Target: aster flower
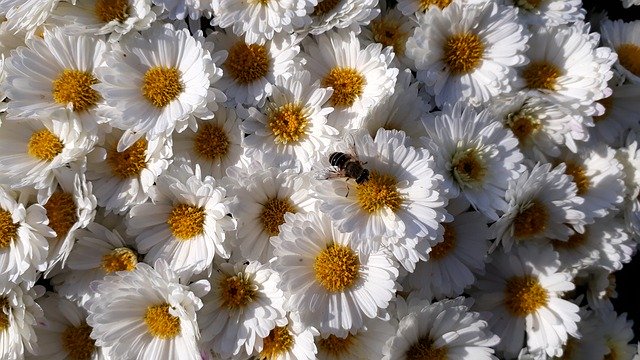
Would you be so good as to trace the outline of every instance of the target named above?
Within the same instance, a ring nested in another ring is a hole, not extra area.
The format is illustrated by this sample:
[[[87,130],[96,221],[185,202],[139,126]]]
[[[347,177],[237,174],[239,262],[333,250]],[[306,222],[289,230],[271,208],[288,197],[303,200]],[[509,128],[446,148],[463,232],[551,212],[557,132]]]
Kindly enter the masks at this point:
[[[627,313],[617,314],[615,311],[611,310],[600,315],[598,325],[600,329],[600,333],[603,335],[608,349],[607,356],[615,356],[620,359],[631,359],[636,353],[637,349],[635,345],[630,343],[634,336],[632,328],[633,321],[627,319]]]
[[[640,21],[634,21],[626,23],[621,20],[612,21],[605,19],[601,24],[602,39],[604,43],[613,49],[617,53],[618,58],[615,66],[629,81],[636,84],[640,84],[640,64],[637,54],[640,49]]]
[[[506,3],[519,8],[519,15],[527,25],[531,25],[535,27],[540,26],[547,26],[549,27],[573,23],[579,21],[584,21],[586,10],[582,8],[582,0],[507,0]]]
[[[356,28],[362,25],[366,25],[379,14],[379,9],[376,9],[377,1],[373,0],[319,0],[314,6],[313,10],[310,15],[312,22],[309,28],[309,34],[318,35],[333,29]]]
[[[579,312],[581,319],[578,325],[578,330],[581,337],[570,337],[563,348],[563,352],[562,359],[571,360],[594,359],[601,359],[605,358],[605,354],[609,351],[603,335],[599,317],[596,313],[589,311],[585,308],[581,308]]]
[[[6,20],[6,31],[13,33],[31,33],[35,31],[37,27],[43,24],[56,6],[59,0],[0,0],[0,15],[4,16]]]
[[[211,1],[197,0],[152,0],[153,4],[158,5],[163,13],[171,19],[174,20],[186,20],[190,19],[195,20],[201,17],[211,18],[213,11],[213,5]]]
[[[611,96],[600,100],[599,102],[604,108],[604,114],[593,117],[594,126],[590,132],[593,142],[600,141],[612,146],[616,147],[624,143],[625,136],[629,130],[637,131],[640,130],[640,121],[636,120],[634,115],[640,112],[640,104],[637,100],[640,96],[640,84],[629,83],[617,86],[610,86],[613,92]]]
[[[366,319],[363,327],[355,331],[351,331],[344,336],[337,336],[333,334],[323,334],[316,336],[315,340],[318,351],[318,358],[329,360],[354,359],[381,359],[383,355],[384,347],[387,340],[394,335],[397,325],[397,319],[391,317],[389,318],[380,318]]]
[[[388,8],[387,2],[380,2],[381,12],[367,27],[363,27],[361,37],[369,41],[382,44],[384,47],[391,46],[395,55],[391,64],[402,69],[402,65],[410,68],[414,66],[406,56],[406,42],[413,32],[418,23],[412,18],[408,18],[401,13],[397,8]]]
[[[298,313],[293,312],[288,314],[287,318],[288,322],[283,326],[277,326],[269,332],[268,336],[256,340],[256,351],[260,360],[287,360],[291,359],[302,360],[311,360],[316,359],[317,348],[314,342],[314,335],[318,335],[318,331],[313,327],[305,326],[300,322]]]
[[[34,300],[43,295],[45,291],[44,287],[37,285],[34,287],[29,287],[23,282],[19,284],[15,284],[7,281],[3,271],[0,276],[0,319],[0,355],[3,359],[12,360],[24,359],[26,352],[33,353],[36,351],[38,343],[34,328],[38,322],[42,320],[43,314],[42,309]]]
[[[501,6],[492,1],[473,6],[467,6],[455,2],[443,9],[432,8],[425,14],[418,17],[419,25],[407,42],[407,56],[415,61],[418,80],[425,82],[430,92],[434,95],[437,106],[460,99],[476,104],[486,103],[495,95],[512,91],[516,67],[524,65],[526,61],[524,53],[529,35],[522,23],[517,19],[517,11],[511,7]]]

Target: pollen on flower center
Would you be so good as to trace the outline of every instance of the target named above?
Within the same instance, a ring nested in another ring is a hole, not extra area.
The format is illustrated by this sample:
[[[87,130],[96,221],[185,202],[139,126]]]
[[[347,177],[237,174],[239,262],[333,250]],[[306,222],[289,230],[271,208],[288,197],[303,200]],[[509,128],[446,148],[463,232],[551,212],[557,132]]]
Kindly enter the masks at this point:
[[[524,110],[513,114],[509,114],[506,123],[507,127],[510,129],[519,141],[522,144],[526,143],[529,138],[537,133],[542,127],[541,122],[535,117]]]
[[[180,323],[180,318],[169,313],[170,305],[166,303],[147,307],[144,317],[144,321],[147,326],[147,329],[150,334],[161,339],[171,339],[179,335],[181,330]]]
[[[101,260],[101,268],[108,274],[119,271],[131,271],[137,268],[138,259],[137,254],[132,250],[126,247],[120,247],[114,249],[110,252],[104,255]]]
[[[193,147],[194,152],[200,156],[211,161],[223,158],[228,153],[230,142],[227,134],[222,127],[215,124],[207,123],[201,125],[194,138]]]
[[[147,70],[143,78],[141,91],[143,96],[156,107],[163,108],[178,97],[184,91],[184,85],[181,79],[181,73],[177,68],[173,67],[154,66]]]
[[[613,109],[614,103],[613,97],[609,95],[609,97],[598,100],[598,103],[604,107],[604,111],[601,115],[593,116],[593,120],[596,124],[597,123],[601,121],[606,120],[610,113],[611,109]]]
[[[421,338],[409,348],[404,357],[408,360],[444,360],[448,359],[447,352],[448,354],[448,349],[445,347],[436,347],[434,343],[435,343],[430,337],[426,336]]]
[[[56,233],[58,239],[64,238],[68,232],[78,219],[76,212],[78,210],[72,194],[60,191],[56,191],[51,196],[44,206],[47,212],[47,216],[49,220],[49,225]]]
[[[540,5],[542,1],[543,0],[517,0],[515,4],[519,7],[529,11],[537,9]]]
[[[455,228],[449,223],[443,223],[444,231],[444,240],[432,247],[429,256],[430,260],[438,261],[444,258],[454,250],[457,242]]]
[[[64,69],[52,83],[52,95],[55,102],[65,106],[71,102],[74,112],[80,112],[88,110],[96,106],[101,97],[99,93],[91,87],[92,85],[97,84],[98,80],[89,72],[72,69]]]
[[[544,61],[535,61],[527,65],[522,72],[523,78],[524,78],[529,89],[555,90],[557,85],[558,79],[561,74],[560,69],[554,64]]]
[[[590,178],[586,174],[586,169],[582,165],[570,162],[566,163],[566,169],[565,173],[572,176],[574,181],[577,186],[577,195],[584,195],[589,190],[590,186]]]
[[[474,148],[469,148],[465,150],[458,150],[454,155],[451,163],[453,175],[459,185],[470,187],[481,183],[486,175],[487,171],[484,161],[478,149]]]
[[[567,241],[552,240],[552,244],[555,249],[575,249],[585,244],[588,238],[586,232],[581,234],[576,232],[569,237]]]
[[[122,180],[131,178],[139,175],[146,166],[146,159],[147,143],[146,139],[142,138],[138,140],[128,148],[121,152],[116,151],[115,146],[108,151],[107,158],[107,162],[111,169],[114,176]]]
[[[61,343],[62,347],[68,355],[68,359],[75,360],[90,360],[96,348],[95,345],[95,340],[90,337],[92,329],[88,324],[84,323],[76,327],[72,326],[67,327],[61,334]]]
[[[34,158],[45,161],[51,161],[63,151],[64,147],[64,143],[53,133],[46,129],[42,129],[33,133],[30,138],[27,145],[27,153]]]
[[[97,0],[95,6],[95,14],[98,19],[102,22],[107,23],[114,20],[121,23],[125,21],[129,16],[129,2],[126,0]]]
[[[547,228],[549,217],[549,213],[545,205],[536,200],[535,200],[526,207],[520,210],[516,216],[513,223],[514,231],[514,236],[518,238],[524,238],[534,236],[539,234]]]
[[[295,213],[296,209],[289,199],[272,198],[266,201],[259,216],[260,221],[265,232],[270,236],[275,236],[280,233],[279,226],[284,223],[284,215],[287,213]]]
[[[341,1],[342,0],[319,0],[317,4],[314,8],[314,10],[312,14],[314,16],[321,16],[329,12],[335,8]]]
[[[451,0],[419,0],[420,10],[423,11],[427,10],[430,6],[436,6],[441,9],[443,9],[447,7],[453,1]]]
[[[294,344],[294,339],[286,326],[282,327],[278,326],[272,329],[267,337],[263,339],[263,348],[259,355],[259,359],[270,360],[274,360],[292,349]]]
[[[308,120],[304,109],[301,105],[294,103],[288,103],[269,112],[267,120],[267,124],[272,133],[274,134],[276,143],[286,144],[298,142],[305,134],[308,126]]]
[[[482,39],[478,35],[471,33],[460,33],[448,37],[444,45],[443,52],[443,61],[448,67],[451,73],[457,75],[470,73],[478,68],[481,64],[485,49]]]
[[[523,276],[515,276],[511,278],[506,282],[506,286],[504,292],[504,302],[507,309],[513,316],[524,317],[547,305],[549,297],[547,292],[542,286],[536,277],[529,275]]]
[[[0,250],[2,250],[9,247],[12,242],[17,239],[18,234],[19,224],[13,222],[12,215],[10,212],[0,208]]]
[[[320,338],[317,342],[317,346],[322,349],[327,353],[337,358],[345,356],[354,342],[355,336],[350,334],[343,338],[338,337],[332,334],[325,338]]]
[[[181,204],[174,205],[170,214],[166,222],[168,224],[173,236],[180,240],[187,240],[203,233],[204,231],[205,215],[205,211],[203,208],[187,204],[179,203]]]
[[[360,278],[360,262],[358,256],[350,247],[332,243],[320,252],[315,258],[313,268],[316,281],[326,290],[333,293],[343,291],[351,287]]]
[[[245,274],[238,274],[233,276],[229,276],[221,280],[219,284],[220,296],[220,300],[222,304],[222,307],[232,310],[243,308],[255,300],[256,300],[258,295],[257,291],[257,287]]]
[[[387,207],[394,212],[399,210],[404,200],[397,187],[397,180],[391,175],[385,174],[381,174],[376,171],[372,171],[368,181],[357,185],[357,199],[359,204],[362,209],[369,213],[373,213],[378,211],[384,207]]]
[[[405,53],[405,45],[408,34],[405,32],[401,31],[401,25],[397,20],[384,18],[380,18],[371,21],[371,25],[370,25],[374,40],[379,43],[385,46],[392,46],[396,55],[401,56]]]
[[[263,45],[255,44],[247,44],[243,41],[239,41],[230,48],[228,56],[223,65],[224,68],[237,83],[241,85],[247,85],[267,76],[271,62],[267,48]]]
[[[617,47],[616,51],[618,55],[618,59],[621,65],[635,75],[640,77],[640,46],[634,44],[626,43],[628,44],[623,44]]]
[[[349,67],[334,67],[326,74],[322,80],[322,87],[332,87],[334,91],[330,98],[330,101],[333,106],[344,107],[349,107],[353,105],[357,98],[361,96],[364,90],[366,83],[364,76],[357,70]]]
[[[8,329],[10,324],[8,315],[4,312],[9,312],[9,303],[7,297],[1,296],[0,297],[0,332],[2,332],[7,329]]]

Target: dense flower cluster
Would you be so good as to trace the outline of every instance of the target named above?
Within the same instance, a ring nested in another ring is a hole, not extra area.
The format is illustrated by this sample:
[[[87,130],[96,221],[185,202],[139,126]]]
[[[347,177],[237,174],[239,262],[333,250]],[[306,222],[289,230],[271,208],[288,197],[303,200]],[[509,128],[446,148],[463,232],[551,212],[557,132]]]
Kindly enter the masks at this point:
[[[398,0],[394,6],[375,0],[0,0],[0,359],[142,360],[285,359],[587,359],[630,360],[638,356],[629,319],[614,310],[615,274],[635,254],[640,232],[640,22],[611,21],[604,15],[587,20],[581,0]],[[626,8],[639,1],[622,0]]]

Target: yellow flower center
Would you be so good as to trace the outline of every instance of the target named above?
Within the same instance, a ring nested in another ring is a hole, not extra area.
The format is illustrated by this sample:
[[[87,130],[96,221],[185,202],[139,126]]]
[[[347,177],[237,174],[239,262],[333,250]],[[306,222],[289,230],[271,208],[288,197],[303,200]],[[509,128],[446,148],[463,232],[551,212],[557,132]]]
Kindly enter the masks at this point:
[[[137,268],[138,259],[137,254],[132,250],[126,247],[120,247],[114,249],[110,252],[102,256],[101,267],[107,274],[113,273],[119,271],[131,271]]]
[[[326,290],[333,293],[343,291],[351,287],[360,278],[360,262],[358,256],[350,247],[333,243],[329,245],[316,256],[313,267],[316,281]]]
[[[515,5],[519,7],[529,11],[537,9],[539,7],[543,0],[516,0]]]
[[[333,87],[333,93],[330,98],[330,101],[333,106],[340,107],[349,107],[353,105],[357,98],[362,95],[366,84],[366,80],[362,74],[355,69],[348,67],[334,67],[328,72],[322,80],[322,87]]]
[[[448,223],[443,223],[444,231],[444,240],[432,247],[429,256],[430,260],[438,261],[444,258],[454,250],[457,242],[455,229],[452,225]]]
[[[34,158],[45,161],[51,161],[64,150],[64,145],[60,138],[55,135],[47,129],[43,129],[33,133],[30,138],[27,145],[27,153]]]
[[[138,176],[146,166],[146,159],[147,143],[146,139],[142,138],[138,140],[128,148],[121,152],[117,152],[115,145],[108,151],[107,158],[107,162],[111,169],[114,176],[122,180]]]
[[[49,225],[56,233],[58,239],[64,238],[68,232],[78,219],[76,212],[78,210],[72,194],[60,191],[55,191],[44,206],[47,212],[47,216],[49,220]]]
[[[184,91],[184,84],[182,83],[180,71],[174,67],[155,66],[148,69],[144,75],[141,91],[143,96],[151,103],[158,108],[163,108],[178,97]]]
[[[441,9],[443,9],[447,7],[453,1],[451,0],[419,0],[420,10],[423,11],[427,10],[430,6],[436,6]]]
[[[573,176],[573,180],[577,186],[577,194],[582,195],[586,194],[590,187],[590,178],[586,174],[586,169],[582,165],[570,162],[567,161],[565,174]]]
[[[482,181],[486,175],[486,166],[480,152],[475,148],[469,148],[469,149],[456,151],[452,159],[452,173],[457,182],[462,186],[471,187],[477,185],[481,185]]]
[[[308,126],[308,120],[304,109],[301,105],[294,103],[288,103],[269,112],[267,124],[272,133],[274,134],[276,143],[286,144],[298,142],[305,134]]]
[[[203,208],[191,205],[180,203],[181,204],[174,205],[170,214],[166,222],[168,224],[173,236],[180,240],[188,240],[204,232],[205,215],[205,211]]]
[[[8,315],[4,312],[8,312],[10,311],[9,307],[9,303],[7,297],[3,296],[0,296],[0,333],[1,333],[7,329],[8,329],[10,324]]]
[[[97,0],[95,6],[95,14],[98,19],[102,22],[107,23],[114,20],[121,23],[125,21],[129,16],[129,4],[127,0]]]
[[[618,55],[618,59],[621,65],[635,75],[640,77],[640,46],[633,44],[628,43],[620,45],[616,50]]]
[[[263,339],[263,348],[259,355],[258,359],[263,360],[273,360],[277,359],[293,348],[294,344],[294,339],[286,326],[282,327],[277,327],[270,331],[269,335]]]
[[[211,161],[223,158],[229,151],[230,142],[227,134],[222,127],[215,124],[205,123],[200,126],[195,136],[193,146],[194,152],[203,158]]]
[[[549,297],[547,292],[542,286],[536,277],[529,275],[523,276],[515,276],[511,278],[506,282],[506,286],[504,292],[505,297],[504,302],[507,309],[511,315],[519,317],[524,317],[547,305]]]
[[[326,338],[320,338],[317,342],[318,347],[334,357],[338,358],[342,358],[349,354],[349,350],[355,341],[355,335],[347,334],[346,338],[341,338],[334,335],[330,335]]]
[[[95,340],[90,337],[92,329],[89,325],[84,323],[76,327],[72,326],[67,327],[61,334],[61,343],[62,347],[68,355],[68,359],[75,360],[90,360],[96,348],[95,345]]]
[[[544,61],[535,61],[537,62],[532,62],[525,67],[522,74],[529,89],[556,90],[558,79],[561,74],[560,69],[554,64]]]
[[[89,72],[78,70],[64,69],[52,83],[52,95],[55,102],[62,105],[72,104],[73,112],[79,112],[86,111],[96,106],[101,97],[99,93],[91,87],[92,85],[97,84],[98,80]]]
[[[535,117],[524,110],[518,112],[513,114],[509,114],[506,123],[507,127],[512,131],[521,144],[525,143],[542,128],[541,122]]]
[[[445,347],[439,348],[434,345],[434,341],[427,336],[419,339],[418,342],[413,344],[406,353],[405,356],[407,360],[444,360],[448,359],[447,352],[448,354],[448,349]]]
[[[398,20],[387,18],[380,18],[372,21],[370,26],[375,41],[385,46],[392,46],[396,55],[401,56],[405,53],[405,45],[408,35],[407,33],[401,30],[401,25]]]
[[[340,0],[319,0],[317,4],[314,8],[314,10],[312,14],[314,16],[321,16],[329,12],[335,8],[342,1]]]
[[[404,199],[398,190],[397,185],[397,180],[391,175],[385,174],[381,174],[376,171],[372,171],[369,176],[369,180],[357,185],[357,199],[359,204],[362,209],[369,213],[373,213],[378,211],[385,207],[387,207],[394,212],[399,211]]]
[[[0,250],[8,248],[13,241],[17,239],[18,235],[19,224],[13,222],[12,215],[9,211],[0,208]]]
[[[548,225],[549,215],[547,208],[541,203],[535,200],[524,209],[521,209],[515,218],[513,223],[514,231],[514,236],[518,238],[524,238],[537,235],[544,231]]]
[[[272,198],[268,200],[263,206],[259,218],[265,232],[270,236],[275,236],[280,233],[279,226],[285,222],[284,217],[285,213],[295,213],[296,209],[289,199]]]
[[[230,48],[228,56],[223,65],[223,67],[238,84],[243,85],[247,85],[265,77],[268,73],[271,61],[267,48],[263,45],[255,44],[247,44],[243,41],[239,41]]]
[[[579,248],[587,242],[588,237],[586,232],[581,234],[576,232],[569,237],[567,241],[552,240],[552,244],[555,249],[565,249],[569,250]]]
[[[610,96],[597,101],[604,107],[604,111],[602,115],[597,116],[593,116],[593,121],[596,123],[605,120],[609,115],[612,108],[613,110],[614,101],[612,96]]]
[[[485,48],[481,38],[477,35],[472,33],[460,33],[448,37],[444,45],[443,54],[443,61],[448,67],[451,73],[457,75],[470,73],[477,69],[481,63],[484,54]]]
[[[179,335],[181,331],[180,323],[180,319],[169,312],[170,305],[166,303],[147,307],[144,317],[144,321],[147,326],[148,332],[153,336],[162,339],[172,339]]]
[[[607,346],[609,350],[609,351],[603,358],[603,360],[618,360],[622,358],[618,353],[617,345],[611,341],[609,339],[607,342]]]
[[[232,310],[241,309],[257,299],[258,295],[258,287],[243,273],[236,275],[227,277],[221,280],[219,285],[220,295],[220,299],[223,307]]]

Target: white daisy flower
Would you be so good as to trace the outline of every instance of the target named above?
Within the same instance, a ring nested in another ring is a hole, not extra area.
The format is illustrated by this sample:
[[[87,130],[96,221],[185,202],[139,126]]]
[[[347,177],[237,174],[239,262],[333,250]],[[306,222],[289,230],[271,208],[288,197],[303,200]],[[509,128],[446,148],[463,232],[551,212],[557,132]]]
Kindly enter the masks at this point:
[[[630,343],[634,337],[634,334],[632,329],[633,321],[627,318],[627,314],[623,313],[619,315],[612,309],[600,315],[599,327],[601,333],[604,337],[608,348],[608,351],[605,357],[614,357],[617,359],[631,359],[636,353],[637,349],[635,345]]]
[[[135,205],[145,202],[149,197],[149,192],[158,176],[168,167],[172,155],[171,144],[171,138],[160,137],[156,139],[148,141],[144,138],[137,140],[129,147],[123,151],[118,151],[117,147],[120,142],[123,131],[114,130],[110,133],[106,134],[105,138],[87,157],[88,162],[86,175],[88,180],[93,182],[93,191],[97,199],[98,205],[116,213],[123,213]]]
[[[124,35],[134,31],[142,31],[148,29],[156,19],[156,12],[151,9],[151,0],[75,0],[73,4],[66,2],[60,2],[52,14],[50,19],[60,22],[67,32],[82,34],[101,35],[108,35],[108,41],[112,43],[117,42]]]
[[[37,28],[45,22],[57,4],[59,0],[0,0],[0,13],[5,19],[3,27],[8,31],[12,33],[31,33],[35,32]]]
[[[362,33],[361,37],[369,41],[382,44],[384,47],[391,46],[395,55],[392,64],[393,66],[402,69],[402,67],[413,67],[412,62],[406,57],[406,42],[413,32],[418,23],[412,18],[408,18],[401,13],[397,8],[388,8],[385,1],[379,3],[382,12],[366,27],[362,28]]]
[[[562,359],[567,360],[579,360],[588,359],[599,360],[605,358],[605,354],[609,351],[602,333],[599,316],[594,312],[586,310],[586,308],[581,308],[579,312],[581,319],[578,325],[578,331],[581,337],[570,337],[564,347],[563,352]]]
[[[486,217],[478,212],[471,211],[455,214],[452,222],[443,224],[444,228],[443,240],[431,247],[427,261],[417,262],[415,271],[407,275],[401,282],[404,291],[414,291],[423,299],[441,299],[447,297],[453,298],[462,294],[465,288],[474,283],[477,275],[484,272],[486,255],[492,235],[489,231]]]
[[[204,48],[200,41],[190,35],[187,29],[176,29],[170,24],[156,25],[142,34],[134,34],[119,42],[119,46],[113,49],[106,58],[105,65],[95,70],[101,82],[95,85],[105,98],[106,103],[118,113],[108,121],[112,126],[126,131],[118,146],[118,150],[123,150],[145,134],[149,141],[169,135],[172,131],[183,132],[187,126],[194,128],[196,118],[213,118],[212,110],[207,107],[221,100],[217,95],[219,91],[212,87],[219,71],[208,50]]]
[[[260,339],[256,339],[256,351],[260,360],[312,360],[316,359],[317,348],[314,342],[314,335],[318,335],[318,331],[312,327],[302,325],[299,319],[299,314],[295,313],[288,313],[288,323],[283,326],[277,326],[269,332],[267,337]]]
[[[383,360],[406,359],[449,359],[458,358],[485,359],[496,359],[492,347],[498,344],[500,339],[489,330],[486,321],[481,319],[479,313],[468,311],[473,301],[462,297],[454,299],[449,299],[431,304],[427,302],[407,315],[400,319],[397,332],[386,343]]]
[[[487,273],[479,279],[472,294],[476,300],[474,309],[480,311],[491,311],[492,315],[488,321],[492,331],[500,337],[501,341],[495,348],[504,352],[506,358],[514,357],[521,349],[526,336],[526,345],[530,353],[544,352],[549,356],[562,356],[562,345],[567,342],[568,336],[578,336],[576,325],[579,321],[578,306],[562,298],[563,293],[575,289],[568,272],[558,272],[560,264],[557,253],[552,250],[550,246],[518,246],[510,253],[496,252],[487,267]]]
[[[0,127],[0,167],[4,170],[0,174],[0,181],[15,188],[31,186],[38,190],[42,190],[43,194],[47,197],[54,191],[58,183],[55,175],[63,170],[68,166],[82,163],[87,153],[92,150],[96,139],[83,133],[78,132],[70,126],[65,118],[55,119],[30,120],[15,122],[11,121],[7,122]]]
[[[318,351],[318,359],[329,360],[356,359],[360,360],[369,359],[381,359],[383,355],[383,349],[386,342],[389,338],[395,334],[398,320],[393,317],[389,319],[375,318],[365,320],[365,325],[359,329],[348,333],[344,336],[337,336],[333,334],[323,334],[316,336],[315,340]]]
[[[103,349],[95,345],[95,340],[90,337],[92,329],[86,322],[88,312],[74,303],[54,293],[50,293],[37,301],[44,313],[44,318],[35,328],[35,332],[39,345],[35,355],[27,358],[40,360],[53,359],[71,359],[104,360],[109,359]]]
[[[173,136],[173,145],[174,159],[185,161],[192,166],[199,165],[204,176],[212,176],[218,180],[222,179],[225,175],[227,168],[237,165],[243,152],[242,144],[243,134],[240,128],[241,119],[236,116],[236,110],[222,106],[216,111],[213,119],[207,120],[196,119],[197,130],[188,129],[183,132]]]
[[[233,33],[238,36],[243,36],[247,44],[263,44],[274,37],[274,33],[291,33],[311,23],[309,15],[312,11],[318,0],[255,1],[239,2],[232,0],[213,1],[213,9],[216,15],[210,24],[225,29],[232,27]]]
[[[279,34],[263,44],[248,44],[242,39],[230,33],[220,32],[213,33],[207,38],[207,42],[214,42],[217,48],[224,50],[229,54],[222,61],[223,76],[216,85],[227,95],[232,105],[237,103],[252,106],[262,106],[273,91],[273,86],[277,76],[286,74],[294,63],[294,59],[300,51],[300,47],[296,44],[300,41],[295,34]]]
[[[241,257],[250,260],[258,260],[266,264],[273,256],[273,246],[270,241],[270,237],[279,235],[280,227],[285,221],[285,213],[305,213],[314,210],[315,199],[309,197],[309,179],[304,175],[297,174],[293,171],[272,167],[265,170],[253,172],[243,184],[236,184],[229,196],[235,196],[234,202],[230,205],[231,213],[238,222],[237,238],[233,240],[235,247],[239,249]]]
[[[604,112],[602,115],[593,117],[594,126],[591,130],[591,134],[594,141],[603,142],[611,146],[617,146],[624,142],[624,138],[629,130],[637,131],[640,130],[640,121],[634,117],[640,112],[640,104],[637,100],[640,96],[640,83],[637,84],[629,83],[611,87],[613,94],[606,98],[600,100],[599,102],[604,108]]]
[[[229,259],[230,253],[226,233],[236,229],[236,221],[229,216],[229,200],[226,196],[226,190],[222,187],[210,176],[203,177],[198,166],[193,169],[186,165],[173,167],[158,177],[152,202],[135,205],[130,209],[127,230],[129,235],[136,236],[137,249],[145,256],[145,262],[153,263],[158,259],[164,259],[173,271],[186,276],[199,273],[210,267],[216,255]]]
[[[161,8],[163,15],[169,16],[169,19],[176,20],[196,20],[202,17],[211,18],[213,13],[213,2],[205,0],[152,0],[153,4],[157,5]]]
[[[139,263],[134,271],[120,272],[92,283],[92,288],[96,295],[84,305],[89,313],[87,324],[92,327],[91,338],[95,339],[95,345],[107,348],[109,356],[115,359],[127,358],[140,360],[153,358],[172,359],[193,359],[199,357],[198,341],[199,335],[196,319],[196,311],[201,308],[202,302],[193,291],[201,290],[209,285],[205,282],[192,284],[191,288],[181,284],[176,274],[163,261],[157,261],[154,268],[144,263]]]
[[[523,157],[517,146],[518,141],[495,117],[489,109],[478,112],[472,107],[457,101],[454,105],[445,104],[442,111],[436,116],[427,115],[422,121],[429,136],[423,140],[436,158],[436,164],[440,167],[445,179],[445,187],[451,190],[449,196],[456,197],[461,194],[477,209],[494,221],[508,208],[504,196],[508,183],[518,178],[525,168],[522,164]]]
[[[287,215],[287,221],[282,225],[280,234],[274,239],[275,269],[281,273],[282,279],[281,285],[287,294],[287,307],[299,312],[303,324],[315,327],[322,333],[345,337],[347,333],[362,328],[365,319],[377,317],[389,304],[395,293],[398,273],[387,250],[382,248],[366,251],[360,250],[355,246],[353,234],[340,232],[334,222],[321,212]]]
[[[320,0],[314,5],[313,12],[310,14],[312,22],[308,28],[311,35],[318,35],[333,29],[342,29],[346,28],[357,29],[362,25],[366,25],[379,14],[379,9],[375,6],[379,3],[375,0]]]
[[[24,282],[17,284],[6,281],[3,273],[0,277],[0,311],[0,358],[8,360],[15,360],[24,359],[26,354],[25,350],[30,353],[35,353],[38,343],[34,329],[38,322],[42,321],[43,313],[42,309],[34,300],[43,295],[45,291],[44,287],[37,285],[33,287],[28,287]]]
[[[267,337],[276,326],[285,326],[287,322],[283,306],[285,299],[283,293],[279,288],[280,278],[279,274],[268,267],[255,261],[241,263],[220,263],[209,278],[211,285],[211,291],[203,298],[204,306],[198,314],[199,325],[201,329],[204,346],[225,357],[251,355],[258,339]]]
[[[454,2],[442,10],[434,7],[418,17],[419,25],[407,42],[407,56],[415,61],[418,80],[425,82],[428,90],[435,95],[435,103],[439,106],[446,102],[453,102],[459,99],[468,101],[475,105],[487,102],[498,94],[511,92],[516,73],[514,69],[527,63],[524,53],[529,35],[525,27],[517,18],[517,10],[511,7],[498,5],[491,0],[475,6],[468,6]]]
[[[519,15],[527,25],[536,27],[541,26],[548,26],[548,27],[574,23],[578,21],[584,21],[586,10],[582,8],[582,0],[507,0],[506,3],[519,8]]]
[[[355,32],[342,30],[320,35],[304,43],[305,57],[307,63],[306,68],[310,71],[313,80],[320,80],[321,86],[333,88],[333,92],[329,100],[329,105],[334,106],[334,112],[329,115],[327,123],[341,131],[348,129],[354,129],[357,124],[356,120],[366,116],[371,108],[393,91],[399,69],[389,67],[393,57],[392,48],[388,47],[383,49],[381,44],[374,43],[370,44],[363,49]]]
[[[585,222],[585,214],[577,209],[585,200],[577,195],[577,186],[565,172],[566,167],[564,162],[552,169],[551,164],[537,164],[530,170],[525,171],[519,178],[510,181],[505,197],[510,206],[507,210],[491,227],[497,238],[491,246],[490,252],[502,243],[504,252],[509,252],[513,244],[536,239],[552,239],[565,241],[577,230],[582,230]]]
[[[274,166],[289,167],[297,167],[304,171],[311,171],[311,164],[320,162],[322,154],[336,138],[337,130],[326,124],[326,118],[334,109],[325,105],[332,93],[332,89],[320,88],[319,80],[311,84],[309,71],[301,70],[287,76],[277,76],[273,92],[262,111],[254,108],[249,108],[242,124],[242,129],[247,136],[243,139],[247,157],[252,157],[256,148],[264,154]]]
[[[638,57],[640,50],[640,21],[624,22],[620,20],[613,21],[606,19],[601,23],[600,27],[602,34],[602,38],[603,42],[614,50],[618,56],[618,60],[616,63],[616,67],[631,83],[640,84],[640,61]]]

